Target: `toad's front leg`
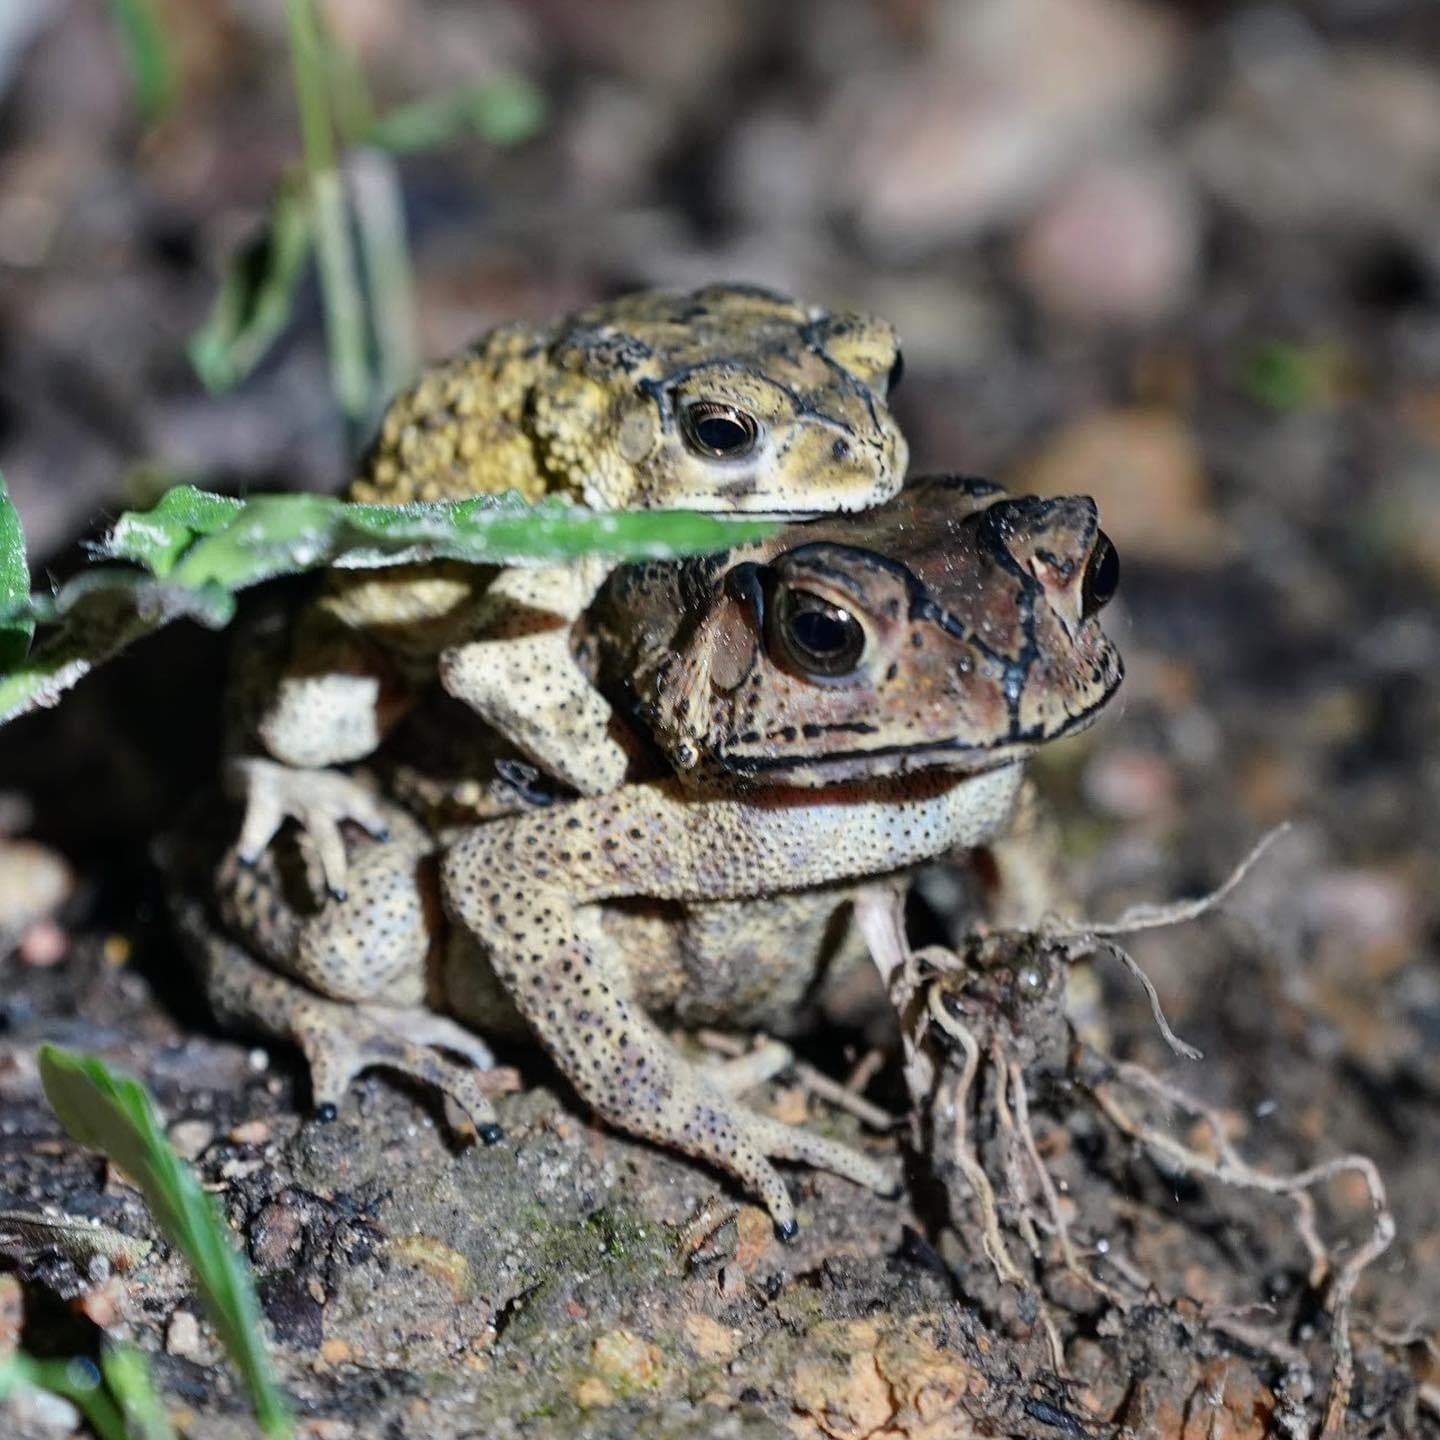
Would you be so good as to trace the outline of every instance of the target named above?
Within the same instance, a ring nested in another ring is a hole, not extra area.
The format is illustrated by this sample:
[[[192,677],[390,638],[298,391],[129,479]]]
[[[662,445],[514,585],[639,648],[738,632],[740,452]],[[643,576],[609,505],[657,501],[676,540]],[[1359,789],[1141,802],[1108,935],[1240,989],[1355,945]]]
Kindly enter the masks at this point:
[[[735,806],[695,806],[663,786],[630,786],[614,795],[575,803],[565,813],[515,817],[470,830],[449,849],[441,867],[446,904],[489,952],[491,964],[525,1017],[582,1097],[616,1127],[672,1147],[732,1174],[766,1204],[782,1239],[796,1233],[793,1202],[771,1159],[793,1160],[828,1169],[886,1194],[895,1184],[879,1164],[851,1149],[750,1111],[672,1047],[633,997],[624,960],[607,944],[585,903],[628,895],[713,898],[715,889],[750,888],[743,873],[710,863],[738,817]]]
[[[604,571],[594,562],[581,562],[571,569],[503,571],[478,603],[471,621],[472,638],[443,652],[439,668],[444,689],[466,704],[547,773],[587,795],[607,794],[622,782],[627,766],[626,750],[609,734],[611,708],[579,667],[571,650],[571,626],[592,598]]]

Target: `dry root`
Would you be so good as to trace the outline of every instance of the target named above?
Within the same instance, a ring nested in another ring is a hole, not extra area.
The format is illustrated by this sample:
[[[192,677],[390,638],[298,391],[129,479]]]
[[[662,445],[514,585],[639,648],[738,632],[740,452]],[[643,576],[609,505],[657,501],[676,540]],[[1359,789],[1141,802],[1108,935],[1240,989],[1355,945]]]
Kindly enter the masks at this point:
[[[1220,1115],[1137,1064],[1112,1062],[1086,1049],[1081,1080],[1104,1115],[1118,1129],[1186,1174],[1201,1175],[1233,1188],[1286,1198],[1293,1205],[1295,1229],[1310,1259],[1309,1282],[1315,1290],[1325,1289],[1326,1306],[1332,1317],[1331,1333],[1333,1357],[1322,1435],[1339,1434],[1353,1385],[1354,1364],[1350,1333],[1350,1306],[1355,1286],[1364,1270],[1388,1248],[1396,1233],[1383,1182],[1373,1162],[1363,1155],[1345,1155],[1298,1172],[1274,1174],[1255,1168],[1237,1154],[1226,1135]],[[1347,1172],[1359,1175],[1368,1191],[1373,1226],[1369,1237],[1339,1262],[1318,1233],[1312,1190]],[[1201,1121],[1211,1137],[1214,1152],[1209,1155],[1178,1141],[1171,1134],[1125,1110],[1114,1093],[1117,1086],[1128,1086]]]
[[[1035,1128],[1027,1076],[1047,1070],[1062,1074],[1075,1101],[1088,1100],[1109,1125],[1170,1167],[1237,1190],[1282,1198],[1292,1207],[1295,1233],[1309,1256],[1309,1285],[1323,1292],[1331,1320],[1331,1367],[1321,1437],[1340,1434],[1355,1378],[1349,1307],[1361,1273],[1391,1244],[1395,1227],[1378,1170],[1366,1156],[1347,1155],[1286,1175],[1261,1170],[1236,1153],[1217,1113],[1140,1065],[1113,1061],[1080,1040],[1062,1013],[1060,998],[1067,961],[1102,946],[1124,960],[1146,989],[1158,1027],[1176,1054],[1200,1058],[1166,1023],[1154,986],[1112,938],[1129,931],[1193,919],[1211,909],[1235,887],[1279,833],[1273,830],[1216,893],[1180,905],[1140,907],[1109,923],[1065,922],[1035,935],[999,934],[975,938],[963,956],[938,948],[912,952],[905,941],[899,891],[878,887],[857,900],[856,913],[901,1021],[904,1073],[912,1104],[911,1141],[947,1186],[952,1214],[975,1211],[983,1252],[997,1279],[1030,1297],[1058,1372],[1065,1371],[1059,1325],[1044,1283],[1060,1271],[1122,1313],[1158,1293],[1141,1269],[1104,1242],[1086,1248],[1075,1234],[1077,1213],[1048,1167]],[[1342,1256],[1321,1238],[1314,1197],[1317,1189],[1346,1173],[1359,1175],[1367,1190],[1372,1222],[1369,1237]],[[1214,1330],[1265,1350],[1288,1370],[1306,1369],[1303,1355],[1285,1339],[1214,1307],[1204,1318]],[[1204,1151],[1177,1139],[1170,1128],[1177,1113],[1200,1125],[1209,1139]]]

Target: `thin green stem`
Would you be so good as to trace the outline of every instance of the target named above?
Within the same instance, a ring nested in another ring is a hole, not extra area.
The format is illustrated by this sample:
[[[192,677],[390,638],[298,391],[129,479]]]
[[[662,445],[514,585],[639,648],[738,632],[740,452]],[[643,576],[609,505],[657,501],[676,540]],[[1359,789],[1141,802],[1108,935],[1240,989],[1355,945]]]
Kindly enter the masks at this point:
[[[323,55],[319,22],[312,0],[287,0],[287,16],[293,75],[307,169],[312,174],[335,169],[335,148],[328,114],[326,90],[322,73]]]
[[[177,98],[178,86],[175,62],[152,0],[113,0],[113,13],[131,73],[135,97],[145,123],[150,126],[161,120]]]
[[[346,166],[363,259],[379,363],[378,385],[381,396],[388,397],[409,381],[418,369],[419,356],[413,275],[410,262],[400,184],[393,158],[378,149],[366,148],[353,152]]]
[[[287,0],[291,56],[315,231],[317,257],[333,386],[342,409],[352,424],[365,416],[372,398],[372,384],[366,352],[365,314],[342,182],[336,166],[336,147],[330,119],[325,73],[325,53],[313,0]]]
[[[364,72],[351,52],[337,42],[325,27],[323,16],[317,16],[331,112],[341,145],[347,146],[362,142],[375,123],[375,107]]]

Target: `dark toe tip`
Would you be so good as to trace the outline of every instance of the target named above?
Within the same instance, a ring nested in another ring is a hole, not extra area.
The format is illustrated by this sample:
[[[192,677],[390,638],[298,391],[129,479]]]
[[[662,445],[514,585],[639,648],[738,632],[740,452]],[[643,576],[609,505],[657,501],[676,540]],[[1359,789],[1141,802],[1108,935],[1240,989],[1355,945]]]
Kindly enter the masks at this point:
[[[479,1138],[485,1146],[492,1146],[500,1142],[504,1137],[504,1130],[497,1122],[481,1126],[478,1131]]]
[[[373,837],[376,841],[381,843],[389,841],[392,835],[392,829],[387,825],[381,825],[371,832]]]
[[[781,1242],[788,1244],[793,1242],[799,1234],[799,1227],[797,1219],[792,1218],[783,1222],[775,1221],[774,1228],[775,1237]]]
[[[315,1107],[314,1117],[320,1124],[329,1124],[335,1122],[338,1118],[338,1108],[334,1103],[326,1102]]]
[[[897,1183],[887,1189],[877,1192],[882,1199],[893,1202],[901,1199],[904,1194],[904,1185]]]
[[[345,902],[348,898],[348,889],[343,886],[330,886],[329,891],[331,898],[337,902]]]

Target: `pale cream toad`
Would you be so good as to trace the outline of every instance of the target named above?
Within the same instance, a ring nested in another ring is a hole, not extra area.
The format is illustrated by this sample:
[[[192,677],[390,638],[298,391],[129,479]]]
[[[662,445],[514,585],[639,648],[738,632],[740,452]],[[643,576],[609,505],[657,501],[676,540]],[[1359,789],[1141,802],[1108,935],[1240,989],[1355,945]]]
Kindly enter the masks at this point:
[[[644,292],[600,304],[545,328],[509,324],[490,333],[469,351],[433,368],[392,404],[350,495],[360,501],[394,503],[516,490],[532,499],[561,494],[596,509],[686,508],[797,516],[857,510],[882,502],[899,489],[907,447],[885,404],[901,368],[894,329],[874,317],[825,311],[758,288],[719,284],[686,294]],[[338,578],[295,631],[295,651],[273,689],[254,699],[254,729],[267,758],[250,754],[237,763],[236,778],[249,801],[241,848],[255,859],[288,815],[310,827],[322,845],[333,888],[343,885],[343,854],[334,826],[339,817],[380,824],[369,801],[324,768],[357,760],[375,750],[438,662],[443,683],[545,771],[582,793],[608,792],[625,772],[624,748],[609,734],[609,709],[572,663],[569,631],[609,568],[596,559],[562,569],[506,571],[472,604],[477,571],[460,566]]]
[[[314,874],[297,905],[273,856],[257,870],[222,865],[220,905],[232,933],[270,960],[263,966],[231,940],[208,942],[209,987],[224,1009],[302,1044],[320,1103],[336,1104],[350,1075],[366,1064],[388,1064],[440,1085],[495,1139],[494,1116],[472,1071],[423,1047],[431,1043],[483,1064],[485,1047],[438,1008],[483,1030],[517,1011],[582,1096],[609,1122],[715,1164],[764,1200],[782,1236],[794,1233],[794,1208],[773,1159],[803,1160],[883,1190],[891,1181],[873,1159],[745,1108],[727,1088],[725,1073],[692,1065],[664,1037],[654,1017],[787,1030],[824,965],[837,963],[848,906],[867,883],[1002,836],[1015,815],[1024,759],[1040,745],[1088,725],[1117,688],[1122,667],[1097,618],[1115,585],[1117,562],[1088,499],[1009,498],[985,483],[936,477],[872,513],[789,527],[777,539],[720,557],[628,567],[611,577],[591,611],[586,651],[601,687],[649,734],[651,763],[637,750],[632,779],[611,792],[433,835],[386,801],[395,836],[383,846],[359,840],[350,898],[328,904]]]

